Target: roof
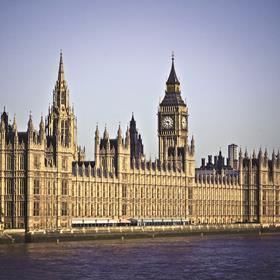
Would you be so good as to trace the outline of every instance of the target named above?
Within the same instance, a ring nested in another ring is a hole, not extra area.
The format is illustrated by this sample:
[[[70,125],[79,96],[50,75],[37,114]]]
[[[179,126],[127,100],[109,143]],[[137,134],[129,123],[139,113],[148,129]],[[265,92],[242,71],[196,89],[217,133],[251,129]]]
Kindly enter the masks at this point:
[[[167,85],[171,84],[171,85],[175,84],[180,85],[180,83],[177,77],[174,65],[174,57],[172,57],[172,64],[170,73],[168,79],[166,83]]]
[[[180,105],[186,107],[186,105],[182,98],[180,93],[173,92],[175,93],[166,93],[160,105],[171,106],[175,106]]]

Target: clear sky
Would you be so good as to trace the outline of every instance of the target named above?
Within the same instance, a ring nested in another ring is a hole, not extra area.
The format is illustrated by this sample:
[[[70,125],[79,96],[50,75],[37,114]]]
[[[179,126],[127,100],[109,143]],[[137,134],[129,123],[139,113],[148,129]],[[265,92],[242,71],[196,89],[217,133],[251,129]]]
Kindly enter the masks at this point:
[[[119,121],[124,132],[133,111],[144,142],[146,155],[154,157],[158,152],[157,125],[157,111],[160,98],[164,96],[165,84],[171,65],[171,52],[175,51],[175,67],[182,86],[182,94],[188,105],[190,116],[189,120],[190,134],[194,134],[196,142],[197,159],[219,151],[220,146],[224,152],[228,144],[235,143],[251,151],[260,147],[267,147],[269,151],[280,148],[279,106],[280,100],[280,1],[235,0],[231,1],[178,1],[43,1],[8,1],[0,0],[0,107],[5,105],[11,120],[16,113],[19,130],[26,130],[29,113],[31,109],[34,121],[38,127],[41,114],[46,115],[48,106],[52,99],[52,92],[57,76],[60,49],[63,49],[65,72],[78,121],[78,144],[86,146],[88,158],[92,158],[94,132],[97,121],[102,132],[106,123],[111,137],[115,137]]]

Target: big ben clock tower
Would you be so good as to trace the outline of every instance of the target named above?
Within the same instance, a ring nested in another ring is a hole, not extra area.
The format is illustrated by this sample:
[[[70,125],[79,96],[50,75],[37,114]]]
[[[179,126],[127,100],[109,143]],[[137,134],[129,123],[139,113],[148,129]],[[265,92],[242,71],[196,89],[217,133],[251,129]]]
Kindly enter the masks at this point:
[[[183,100],[181,96],[180,83],[177,77],[174,65],[174,55],[172,55],[172,64],[170,73],[168,79],[166,83],[166,88],[165,95],[159,106],[158,115],[158,126],[159,148],[159,158],[162,163],[167,162],[174,161],[174,158],[181,158],[182,163],[187,158],[188,146],[188,110],[187,106]]]

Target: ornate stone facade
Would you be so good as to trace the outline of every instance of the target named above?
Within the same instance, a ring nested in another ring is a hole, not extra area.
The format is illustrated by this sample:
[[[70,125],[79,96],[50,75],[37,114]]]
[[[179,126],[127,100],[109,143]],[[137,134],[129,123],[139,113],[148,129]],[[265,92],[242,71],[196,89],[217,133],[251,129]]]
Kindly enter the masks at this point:
[[[172,223],[178,221],[182,223],[243,223],[250,222],[274,224],[280,222],[280,155],[273,152],[271,160],[267,153],[260,150],[258,156],[254,154],[250,157],[240,151],[236,175],[214,174],[195,174],[195,143],[193,138],[188,143],[188,108],[181,96],[180,83],[176,75],[173,57],[170,75],[166,83],[165,95],[159,106],[158,117],[159,159],[155,161],[146,160],[141,137],[137,130],[135,121],[133,116],[124,137],[120,126],[116,138],[110,138],[106,127],[102,138],[97,127],[95,133],[95,144],[94,161],[85,161],[85,153],[77,144],[76,136],[77,130],[74,110],[69,105],[69,91],[64,76],[63,61],[61,53],[57,80],[53,94],[53,103],[45,120],[41,119],[38,133],[34,128],[31,114],[28,123],[27,132],[18,132],[15,118],[11,124],[5,111],[1,114],[0,133],[0,219],[5,228],[20,228],[30,231],[38,229],[48,230],[72,228],[77,221],[118,221],[135,221],[139,224],[149,222]]]

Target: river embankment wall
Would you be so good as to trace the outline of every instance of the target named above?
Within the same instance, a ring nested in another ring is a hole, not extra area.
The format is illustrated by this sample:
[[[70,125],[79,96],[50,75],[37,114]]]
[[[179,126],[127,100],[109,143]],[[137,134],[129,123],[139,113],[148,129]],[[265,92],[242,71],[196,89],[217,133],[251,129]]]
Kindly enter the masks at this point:
[[[271,225],[251,224],[234,224],[228,225],[195,225],[173,226],[166,226],[124,227],[106,227],[82,228],[69,230],[51,231],[38,231],[26,232],[23,230],[3,230],[0,234],[0,244],[25,243],[52,242],[74,241],[93,240],[102,240],[119,239],[123,240],[127,239],[144,238],[172,237],[189,236],[202,236],[233,234],[237,235],[252,234],[256,235],[269,234],[280,234],[280,224]]]

